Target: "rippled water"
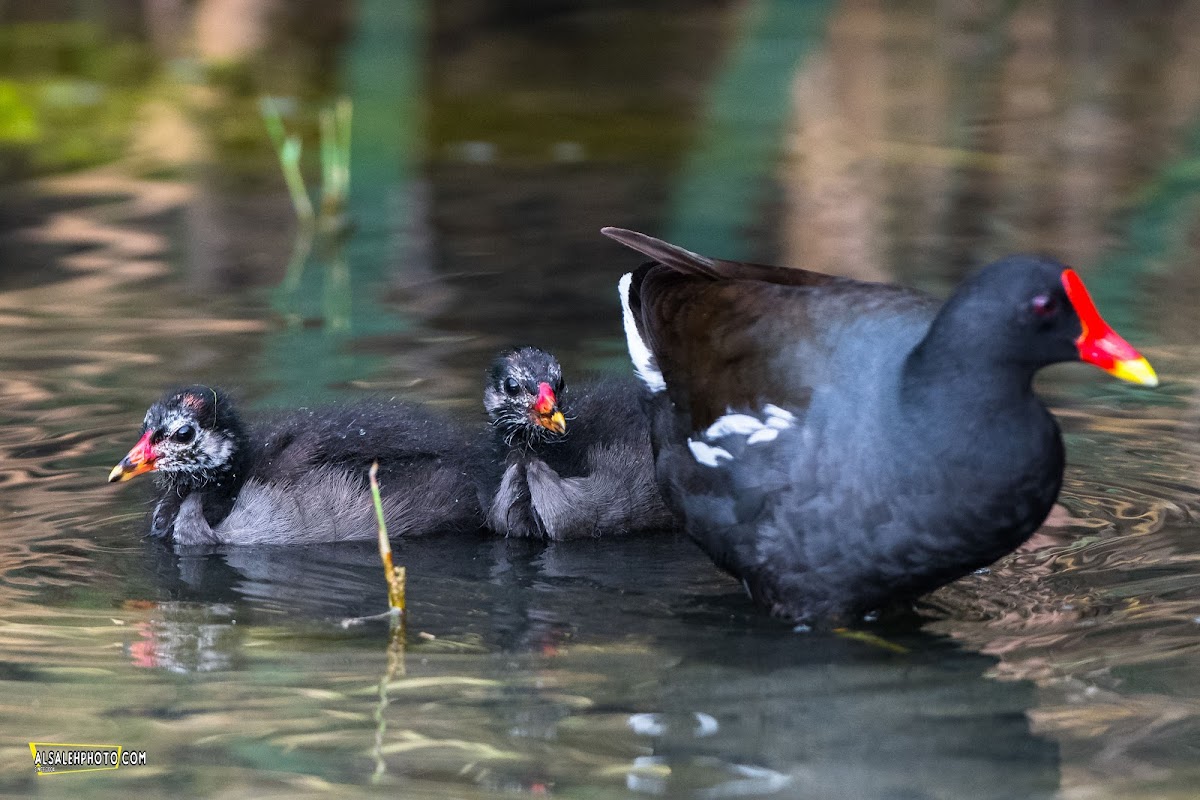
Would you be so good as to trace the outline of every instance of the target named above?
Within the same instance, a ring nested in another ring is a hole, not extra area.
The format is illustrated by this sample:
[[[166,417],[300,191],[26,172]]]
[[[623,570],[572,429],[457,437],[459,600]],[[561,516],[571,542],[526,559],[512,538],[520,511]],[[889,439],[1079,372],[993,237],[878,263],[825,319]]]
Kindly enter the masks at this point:
[[[115,795],[367,793],[378,782],[406,796],[971,797],[1191,797],[1200,776],[1200,371],[1196,253],[1200,3],[1142,12],[1005,4],[888,10],[871,3],[568,4],[374,3],[275,20],[260,55],[238,68],[236,42],[201,38],[197,63],[177,55],[159,27],[146,58],[169,88],[98,84],[113,102],[139,102],[117,156],[103,151],[66,170],[51,130],[0,195],[0,722],[0,791]],[[1011,249],[1049,249],[1080,268],[1107,317],[1151,358],[1164,382],[1156,392],[1120,385],[1081,365],[1051,369],[1038,382],[1065,430],[1070,460],[1060,508],[1021,552],[922,601],[920,618],[838,636],[801,635],[765,617],[687,540],[669,535],[543,546],[466,537],[402,543],[411,610],[406,632],[368,618],[386,605],[376,552],[357,546],[176,551],[144,540],[147,487],[107,485],[106,473],[131,444],[144,408],[167,384],[197,380],[233,387],[251,408],[389,393],[435,403],[477,421],[483,369],[496,348],[529,341],[557,351],[570,375],[625,367],[613,286],[632,259],[596,234],[604,223],[639,227],[721,255],[772,259],[947,291],[973,264]],[[295,260],[296,224],[252,100],[257,91],[322,97],[329,79],[332,70],[357,104],[349,237]],[[115,742],[148,753],[147,767],[36,779],[29,741]],[[117,12],[107,23],[137,44],[139,28]],[[0,59],[12,68],[24,50],[2,34]],[[16,5],[11,32],[37,15]]]

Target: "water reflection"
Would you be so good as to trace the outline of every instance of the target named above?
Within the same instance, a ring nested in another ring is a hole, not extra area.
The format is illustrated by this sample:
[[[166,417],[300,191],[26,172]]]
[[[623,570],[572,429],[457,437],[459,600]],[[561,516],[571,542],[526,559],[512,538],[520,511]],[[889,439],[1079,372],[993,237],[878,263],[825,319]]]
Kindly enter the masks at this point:
[[[799,636],[757,614],[689,543],[669,537],[648,537],[619,543],[559,543],[542,549],[505,542],[425,539],[404,548],[415,629],[400,652],[389,648],[380,623],[347,628],[337,622],[346,613],[378,611],[384,603],[375,555],[367,548],[229,549],[178,554],[155,543],[161,592],[184,598],[126,607],[143,618],[125,629],[123,656],[142,669],[221,675],[211,692],[197,685],[184,709],[172,710],[127,697],[110,701],[120,718],[181,714],[218,762],[238,761],[255,741],[263,764],[288,764],[288,753],[305,750],[304,772],[328,776],[339,754],[353,761],[382,722],[372,772],[384,783],[401,779],[500,790],[567,792],[585,785],[664,796],[820,796],[824,797],[1049,796],[1058,784],[1057,744],[1033,733],[1025,713],[1036,702],[1032,682],[987,678],[998,659],[963,650],[941,638],[901,629],[880,632],[898,649],[835,636]],[[225,718],[202,710],[230,702],[260,709],[233,733],[224,732]],[[286,663],[322,663],[320,684],[311,684]],[[372,706],[385,716],[373,722]]]
[[[232,623],[234,616],[232,607],[216,604],[182,603],[170,601],[153,604],[154,613],[148,621],[138,623],[132,628],[136,638],[130,641],[127,649],[132,666],[148,669],[161,669],[179,673],[194,673],[227,671],[236,668],[232,657],[238,652],[237,630]]]
[[[648,731],[658,763],[670,766],[670,773],[657,786],[674,797],[688,795],[700,788],[693,782],[720,763],[727,774],[722,782],[704,787],[701,796],[720,797],[769,794],[786,786],[789,796],[840,797],[1049,797],[1056,793],[1060,776],[1056,744],[1032,732],[1025,712],[1035,701],[1034,685],[1026,681],[996,682],[983,677],[996,660],[966,652],[931,637],[903,637],[909,652],[899,656],[865,643],[838,639],[732,635],[700,644],[682,655],[655,694],[673,722],[663,731]]]

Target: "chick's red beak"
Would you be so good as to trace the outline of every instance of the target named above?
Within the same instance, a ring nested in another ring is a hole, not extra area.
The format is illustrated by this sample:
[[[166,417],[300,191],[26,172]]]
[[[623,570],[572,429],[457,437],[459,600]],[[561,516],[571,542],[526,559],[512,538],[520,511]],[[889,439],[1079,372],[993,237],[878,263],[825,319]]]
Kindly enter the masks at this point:
[[[1062,273],[1062,281],[1068,298],[1080,319],[1082,331],[1076,342],[1080,359],[1096,366],[1122,380],[1151,387],[1158,385],[1158,379],[1154,370],[1145,358],[1103,320],[1082,281],[1074,270],[1068,269]]]
[[[109,475],[108,482],[126,481],[138,475],[154,470],[156,456],[152,447],[152,431],[147,431],[117,466],[113,468]]]
[[[543,427],[560,434],[565,432],[566,427],[564,415],[558,410],[556,397],[550,385],[545,382],[540,382],[538,388],[538,395],[532,407],[534,414],[534,421]]]

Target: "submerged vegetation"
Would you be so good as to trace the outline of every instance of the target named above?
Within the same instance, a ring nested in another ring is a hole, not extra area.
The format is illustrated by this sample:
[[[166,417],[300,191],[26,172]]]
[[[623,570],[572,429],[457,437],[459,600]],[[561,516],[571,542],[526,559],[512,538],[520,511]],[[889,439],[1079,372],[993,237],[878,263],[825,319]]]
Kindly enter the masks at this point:
[[[371,491],[378,524],[378,543],[388,588],[388,602],[394,616],[402,616],[406,609],[406,572],[404,567],[397,567],[393,565],[392,553],[377,476],[378,462],[372,464],[369,473]]]

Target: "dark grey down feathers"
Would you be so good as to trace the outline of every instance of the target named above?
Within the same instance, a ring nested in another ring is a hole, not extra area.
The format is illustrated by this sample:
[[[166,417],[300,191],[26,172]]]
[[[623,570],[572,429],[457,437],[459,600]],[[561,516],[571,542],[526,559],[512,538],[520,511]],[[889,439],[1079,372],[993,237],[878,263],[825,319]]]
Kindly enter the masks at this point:
[[[496,458],[504,469],[487,511],[487,524],[493,531],[509,536],[557,540],[615,535],[639,531],[671,529],[676,521],[663,502],[656,480],[648,426],[640,400],[640,388],[632,379],[604,378],[576,385],[564,385],[557,360],[545,351],[526,347],[500,353],[493,365],[483,400],[491,418]],[[566,430],[559,435],[536,424],[528,408],[543,381],[559,392],[558,407],[566,417]]]

